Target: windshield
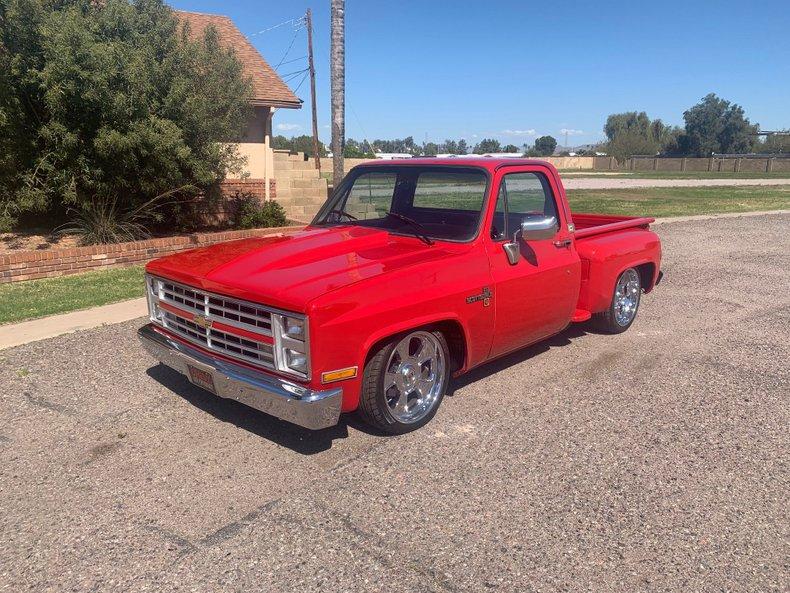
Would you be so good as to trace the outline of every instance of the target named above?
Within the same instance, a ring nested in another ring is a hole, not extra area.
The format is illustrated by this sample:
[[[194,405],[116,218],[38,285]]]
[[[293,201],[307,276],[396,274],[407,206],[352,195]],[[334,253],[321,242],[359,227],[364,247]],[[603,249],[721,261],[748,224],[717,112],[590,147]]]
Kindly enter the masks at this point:
[[[352,171],[335,194],[324,206],[313,221],[314,225],[348,224],[378,228],[401,234],[421,235],[440,240],[470,241],[477,233],[484,202],[488,178],[483,170],[474,168],[409,166],[383,167],[363,167]]]

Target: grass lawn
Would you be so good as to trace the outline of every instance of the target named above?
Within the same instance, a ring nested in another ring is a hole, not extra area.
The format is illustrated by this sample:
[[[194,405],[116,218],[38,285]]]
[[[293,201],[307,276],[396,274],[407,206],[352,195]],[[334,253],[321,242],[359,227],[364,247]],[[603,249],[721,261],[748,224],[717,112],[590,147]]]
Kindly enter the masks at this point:
[[[705,171],[699,172],[659,171],[608,171],[604,170],[598,171],[593,171],[574,169],[560,170],[561,175],[570,173],[572,178],[604,178],[609,176],[600,173],[613,173],[612,178],[663,179],[778,179],[790,179],[790,171],[776,172],[742,172],[738,173],[716,172],[709,172]]]
[[[783,186],[713,187],[688,188],[684,187],[587,190],[568,190],[568,198],[573,211],[588,213],[602,213],[626,215],[643,215],[657,217],[677,216],[701,214],[786,209],[790,209],[790,185]]]
[[[144,296],[143,266],[88,272],[83,274],[0,285],[0,324],[20,321],[55,314],[79,310]]]

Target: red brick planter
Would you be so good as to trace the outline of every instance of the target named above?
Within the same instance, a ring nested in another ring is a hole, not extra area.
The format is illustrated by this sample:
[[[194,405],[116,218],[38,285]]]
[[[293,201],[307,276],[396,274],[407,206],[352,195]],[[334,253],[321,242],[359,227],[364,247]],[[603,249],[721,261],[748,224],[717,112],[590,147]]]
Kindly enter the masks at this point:
[[[159,257],[194,248],[236,239],[264,236],[299,230],[303,225],[294,226],[194,234],[115,244],[59,249],[25,251],[0,255],[0,284],[80,273],[89,270],[113,267],[122,267],[140,264]]]

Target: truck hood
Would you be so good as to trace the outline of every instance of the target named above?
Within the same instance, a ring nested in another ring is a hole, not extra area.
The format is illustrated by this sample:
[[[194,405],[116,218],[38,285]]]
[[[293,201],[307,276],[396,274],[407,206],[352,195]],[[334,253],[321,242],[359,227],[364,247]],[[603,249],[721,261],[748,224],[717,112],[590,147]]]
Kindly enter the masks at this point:
[[[404,267],[440,259],[458,251],[460,245],[436,244],[429,247],[415,238],[392,235],[385,231],[357,226],[309,227],[293,234],[237,240],[188,251],[152,261],[146,267],[147,272],[210,291],[283,309],[305,312],[310,301],[328,292]]]

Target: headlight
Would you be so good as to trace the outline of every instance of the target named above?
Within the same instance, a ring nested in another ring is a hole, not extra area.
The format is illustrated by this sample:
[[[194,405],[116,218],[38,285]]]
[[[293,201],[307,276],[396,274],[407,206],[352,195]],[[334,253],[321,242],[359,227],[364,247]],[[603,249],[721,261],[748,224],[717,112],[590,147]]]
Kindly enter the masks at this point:
[[[275,361],[277,369],[283,372],[293,374],[305,379],[309,378],[310,370],[309,346],[307,333],[307,320],[302,317],[296,317],[280,314],[272,314],[272,330],[275,342]]]
[[[286,365],[290,369],[305,373],[307,368],[307,357],[305,353],[300,352],[290,349],[285,349]]]
[[[162,312],[158,305],[159,293],[159,281],[153,277],[146,275],[146,294],[150,321],[162,324]]]
[[[283,317],[283,323],[284,335],[291,338],[304,341],[305,333],[305,324],[303,319],[300,319],[288,317]]]

